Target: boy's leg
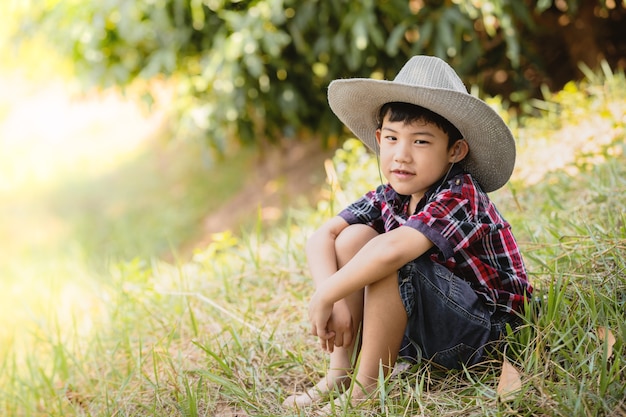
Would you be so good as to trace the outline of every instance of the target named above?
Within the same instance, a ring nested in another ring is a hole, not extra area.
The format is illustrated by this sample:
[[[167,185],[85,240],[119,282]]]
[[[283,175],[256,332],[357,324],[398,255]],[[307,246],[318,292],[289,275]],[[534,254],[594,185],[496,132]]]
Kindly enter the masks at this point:
[[[407,314],[399,294],[397,275],[393,274],[366,287],[365,296],[362,345],[356,382],[352,395],[356,399],[365,396],[376,388],[381,365],[385,377],[393,368],[401,345],[407,322]]]
[[[355,333],[351,345],[344,347],[335,347],[330,356],[329,369],[326,376],[321,379],[317,384],[305,393],[290,396],[284,401],[284,405],[306,406],[322,398],[328,392],[336,388],[343,388],[348,380],[348,375],[352,370],[351,360],[354,353],[355,345],[360,340]],[[335,242],[335,249],[338,268],[343,267],[366,243],[377,235],[376,230],[364,225],[357,224],[349,226],[340,233]],[[344,298],[350,310],[356,333],[360,329],[363,318],[363,309],[364,291],[360,290]]]

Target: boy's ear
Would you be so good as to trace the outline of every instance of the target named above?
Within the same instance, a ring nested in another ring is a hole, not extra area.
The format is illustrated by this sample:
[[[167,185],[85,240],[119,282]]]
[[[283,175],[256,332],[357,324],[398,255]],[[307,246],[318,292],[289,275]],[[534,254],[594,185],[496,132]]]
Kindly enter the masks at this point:
[[[469,151],[469,146],[466,140],[462,139],[456,142],[450,150],[449,155],[449,162],[456,163],[462,161],[467,155]]]
[[[376,140],[379,147],[380,147],[381,133],[381,129],[377,129],[375,133]]]

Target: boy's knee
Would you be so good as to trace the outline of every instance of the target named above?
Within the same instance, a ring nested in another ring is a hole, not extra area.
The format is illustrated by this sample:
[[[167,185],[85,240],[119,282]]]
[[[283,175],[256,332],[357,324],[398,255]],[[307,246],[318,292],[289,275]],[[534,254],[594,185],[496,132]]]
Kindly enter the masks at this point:
[[[335,249],[340,263],[344,264],[358,252],[364,245],[378,234],[373,228],[362,224],[353,224],[344,229],[337,237],[335,241]]]

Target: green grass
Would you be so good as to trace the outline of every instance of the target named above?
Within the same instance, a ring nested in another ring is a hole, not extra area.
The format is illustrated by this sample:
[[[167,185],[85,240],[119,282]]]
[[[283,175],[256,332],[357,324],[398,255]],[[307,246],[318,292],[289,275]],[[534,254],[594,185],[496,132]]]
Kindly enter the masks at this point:
[[[25,296],[35,299],[31,314],[19,315],[0,345],[0,414],[10,416],[231,416],[238,415],[271,416],[308,415],[281,408],[283,397],[314,384],[329,363],[308,334],[306,307],[312,289],[302,250],[308,234],[342,205],[376,181],[375,162],[352,141],[333,159],[339,181],[317,207],[291,210],[283,227],[268,229],[260,221],[242,233],[217,234],[209,248],[199,248],[189,262],[167,262],[152,254],[162,252],[166,235],[174,248],[189,232],[202,208],[196,197],[205,183],[199,178],[233,177],[224,171],[201,176],[186,163],[167,165],[161,181],[156,181],[154,160],[145,154],[107,174],[63,183],[43,195],[29,196],[67,215],[71,222],[62,228],[70,244],[50,255],[49,247],[15,252],[11,273],[20,275],[27,285],[4,285],[19,292],[6,297],[6,318]],[[356,409],[335,409],[335,415],[534,416],[572,416],[623,415],[626,411],[626,168],[623,100],[626,83],[620,73],[586,85],[568,86],[570,90],[534,107],[548,109],[519,121],[516,135],[520,137],[519,162],[523,167],[508,186],[492,196],[514,228],[541,303],[527,312],[522,330],[507,337],[506,355],[521,374],[522,390],[509,401],[499,399],[496,391],[501,363],[498,358],[474,369],[440,375],[420,366],[403,378],[383,380],[376,400]],[[588,134],[586,142],[598,140],[552,169],[536,163],[537,147],[568,149],[571,132],[587,133],[587,120],[566,106],[586,107],[601,135]],[[87,265],[94,252],[123,259],[95,271]],[[599,328],[608,328],[616,340],[609,357],[609,343],[599,336]],[[119,229],[111,228],[112,219],[120,219]],[[136,198],[128,200],[143,190],[146,199]],[[109,190],[104,196],[95,190]]]

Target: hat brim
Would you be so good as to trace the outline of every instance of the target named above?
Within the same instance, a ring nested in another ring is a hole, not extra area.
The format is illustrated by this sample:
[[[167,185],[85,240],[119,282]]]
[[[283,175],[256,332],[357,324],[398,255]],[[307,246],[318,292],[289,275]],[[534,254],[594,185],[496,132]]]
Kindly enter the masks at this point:
[[[331,109],[346,126],[370,149],[377,153],[377,146],[375,134],[379,109],[384,104],[390,102],[405,102],[421,106],[441,115],[453,124],[461,133],[468,143],[470,149],[469,153],[462,163],[465,170],[472,175],[486,192],[492,192],[502,187],[509,179],[513,171],[516,156],[515,141],[511,131],[498,114],[483,101],[467,93],[446,89],[434,88],[404,84],[394,81],[355,78],[331,81],[328,90],[328,99]]]

